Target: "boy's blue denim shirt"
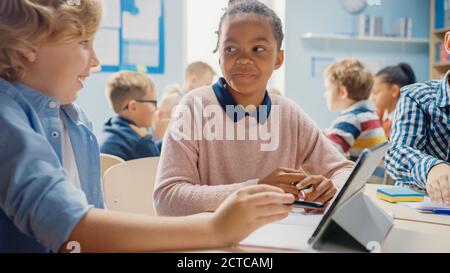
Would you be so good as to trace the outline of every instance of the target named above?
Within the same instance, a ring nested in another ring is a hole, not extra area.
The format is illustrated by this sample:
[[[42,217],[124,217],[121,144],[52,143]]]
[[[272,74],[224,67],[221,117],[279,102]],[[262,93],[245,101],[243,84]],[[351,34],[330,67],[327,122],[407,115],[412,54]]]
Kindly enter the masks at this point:
[[[68,239],[73,229],[92,207],[103,208],[104,204],[100,178],[100,164],[98,143],[91,131],[90,124],[80,109],[73,104],[62,106],[55,100],[19,83],[12,83],[0,78],[0,218],[0,252],[57,252]],[[62,166],[61,143],[62,128],[61,115],[67,125],[77,165],[82,191],[76,188],[67,180],[65,171]]]
[[[103,131],[100,137],[100,149],[102,153],[107,154],[114,155],[119,157],[126,161],[149,157],[160,157],[162,141],[155,141],[151,134],[144,136],[139,135],[131,126],[135,124],[131,121],[119,116],[117,116],[110,119],[104,126]]]

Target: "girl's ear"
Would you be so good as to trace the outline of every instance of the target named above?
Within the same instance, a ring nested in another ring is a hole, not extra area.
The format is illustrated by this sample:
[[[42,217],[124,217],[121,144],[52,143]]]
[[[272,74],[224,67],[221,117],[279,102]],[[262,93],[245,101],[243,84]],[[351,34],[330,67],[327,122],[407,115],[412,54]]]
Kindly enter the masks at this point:
[[[275,66],[275,70],[277,70],[282,66],[284,62],[285,56],[284,50],[279,50],[279,52],[277,54]]]
[[[396,99],[400,97],[400,89],[401,89],[399,85],[395,84],[394,83],[391,87],[391,91],[390,89],[392,97]]]
[[[28,49],[27,49],[22,53],[25,58],[28,62],[32,63],[36,61],[37,53],[38,52],[34,49],[30,49],[32,48]]]

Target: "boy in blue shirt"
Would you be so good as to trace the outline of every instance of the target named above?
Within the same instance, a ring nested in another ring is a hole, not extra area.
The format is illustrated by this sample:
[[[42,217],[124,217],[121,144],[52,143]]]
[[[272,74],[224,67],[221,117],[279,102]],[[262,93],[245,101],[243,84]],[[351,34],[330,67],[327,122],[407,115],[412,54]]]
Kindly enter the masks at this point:
[[[93,47],[95,34],[99,26],[102,12],[101,0],[58,1],[38,0],[0,1],[0,93],[0,252],[53,252],[73,250],[84,252],[139,252],[226,247],[237,243],[264,224],[285,218],[292,209],[294,197],[268,185],[260,185],[239,190],[231,196],[212,214],[176,218],[150,217],[103,210],[103,196],[100,180],[100,164],[98,144],[90,129],[90,124],[80,108],[73,104],[92,68],[100,65]],[[23,18],[29,19],[25,24]]]
[[[118,116],[112,118],[105,123],[100,139],[101,144],[100,149],[102,153],[114,155],[119,157],[127,161],[147,157],[156,157],[160,155],[161,147],[161,141],[157,141],[145,128],[152,128],[152,123],[155,111],[157,106],[155,85],[149,77],[143,74],[134,72],[122,72],[113,76],[107,85],[106,94],[110,104]]]
[[[386,168],[399,185],[414,186],[421,189],[426,189],[428,193],[434,202],[450,204],[450,105],[450,91],[449,80],[450,72],[441,80],[415,84],[403,88],[393,124],[391,139],[392,143],[386,157]],[[446,49],[450,52],[450,32],[447,32],[445,38]]]

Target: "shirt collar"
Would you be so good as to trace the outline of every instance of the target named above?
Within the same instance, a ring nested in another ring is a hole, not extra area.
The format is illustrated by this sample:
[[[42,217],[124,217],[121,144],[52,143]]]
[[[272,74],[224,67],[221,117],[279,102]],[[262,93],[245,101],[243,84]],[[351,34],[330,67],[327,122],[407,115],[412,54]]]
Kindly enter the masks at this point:
[[[269,95],[267,91],[265,91],[265,95],[262,104],[258,106],[256,111],[251,113],[246,112],[244,108],[240,105],[238,105],[234,99],[229,93],[226,87],[226,81],[224,78],[220,78],[216,84],[212,87],[215,94],[220,104],[229,117],[235,122],[239,121],[247,116],[255,117],[258,122],[262,125],[266,122],[271,112],[272,102]],[[231,111],[227,111],[227,108],[231,108],[232,107]],[[266,107],[259,107],[264,106]]]
[[[354,104],[348,108],[343,111],[342,110],[342,114],[345,114],[354,111],[354,110],[363,108],[368,110],[375,111],[375,108],[373,104],[368,100],[362,100],[364,101],[359,101]]]
[[[110,124],[114,124],[116,125],[128,127],[131,125],[137,125],[132,121],[130,120],[120,116],[116,116],[112,118],[111,118],[109,122]]]
[[[437,105],[442,108],[450,105],[450,96],[449,77],[450,73],[449,71],[443,79],[439,87],[439,96],[436,101]]]
[[[61,109],[65,112],[72,122],[77,123],[80,119],[79,113],[76,106],[74,104],[62,105],[56,100],[38,91],[18,82],[14,82],[13,84],[27,100],[39,115],[43,111],[47,109],[57,109],[58,111]]]
[[[67,104],[69,105],[65,105],[61,106],[62,109],[68,116],[72,121],[72,122],[76,123],[81,120],[80,117],[79,111],[78,111],[76,106],[73,104]]]
[[[42,93],[23,84],[16,82],[15,82],[11,84],[13,84],[27,100],[35,110],[38,114],[39,113],[46,109],[59,109],[60,105],[59,102],[47,96]]]

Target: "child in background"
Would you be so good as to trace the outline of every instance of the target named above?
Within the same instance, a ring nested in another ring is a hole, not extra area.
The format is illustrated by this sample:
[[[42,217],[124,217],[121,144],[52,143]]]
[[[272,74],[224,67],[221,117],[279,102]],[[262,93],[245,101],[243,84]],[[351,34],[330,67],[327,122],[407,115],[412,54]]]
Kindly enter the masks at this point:
[[[220,21],[218,36],[218,49],[221,68],[223,75],[215,85],[201,88],[185,96],[178,107],[164,140],[154,196],[156,210],[159,214],[175,216],[215,211],[225,198],[237,190],[247,185],[268,184],[280,187],[298,196],[299,190],[312,185],[311,190],[301,199],[320,202],[327,204],[346,180],[354,165],[337,152],[313,121],[292,101],[281,96],[270,97],[266,90],[268,82],[274,70],[280,68],[284,61],[284,53],[281,48],[284,35],[281,21],[274,11],[258,1],[245,1],[229,6]],[[251,134],[257,130],[261,136]],[[270,132],[268,136],[260,132]]]
[[[154,134],[157,139],[163,139],[164,136],[170,122],[174,108],[181,102],[182,96],[178,93],[174,92],[170,92],[164,95],[159,104],[158,109],[155,114],[154,125]]]
[[[164,90],[163,97],[166,96],[174,94],[176,94],[183,97],[184,93],[181,88],[176,82],[165,87]]]
[[[402,89],[393,124],[390,142],[391,146],[387,153],[385,162],[387,170],[395,180],[397,185],[414,187],[422,190],[426,190],[434,202],[443,203],[450,205],[450,128],[449,124],[450,116],[450,101],[449,70],[442,80],[432,80],[407,86]],[[445,47],[448,53],[450,50],[450,31],[445,34]]]
[[[330,111],[341,111],[340,115],[334,122],[331,128],[325,131],[326,135],[340,152],[355,161],[364,149],[374,147],[387,141],[383,128],[372,103],[368,101],[373,84],[373,75],[357,60],[343,60],[329,66],[325,72],[326,98],[328,107]]]
[[[213,68],[204,62],[194,62],[187,66],[185,73],[185,84],[184,82],[183,92],[186,94],[190,92],[195,89],[206,86],[210,86],[213,82],[216,73]]]
[[[103,210],[103,196],[100,180],[100,164],[98,143],[90,129],[90,123],[80,108],[73,104],[92,68],[100,65],[93,48],[94,37],[101,20],[101,0],[80,0],[78,5],[67,1],[43,0],[0,1],[0,95],[0,234],[0,252],[53,252],[73,250],[67,242],[78,243],[80,252],[141,252],[224,247],[237,243],[264,224],[287,217],[294,199],[292,195],[282,194],[280,189],[264,185],[242,189],[229,197],[214,214],[179,218],[149,217]]]
[[[143,74],[135,72],[122,72],[114,75],[108,83],[106,89],[106,94],[110,105],[118,116],[112,118],[105,123],[100,139],[100,152],[117,156],[125,160],[125,161],[149,157],[159,157],[161,149],[161,141],[156,140],[148,130],[152,125],[154,114],[157,108],[156,93],[156,87],[152,80],[147,76]]]
[[[392,123],[395,113],[396,106],[400,97],[400,90],[404,87],[416,83],[416,77],[414,72],[410,65],[405,63],[401,63],[395,66],[390,66],[383,69],[376,74],[374,85],[372,90],[371,99],[377,109],[378,114],[382,122],[382,126],[388,139],[390,138]]]

